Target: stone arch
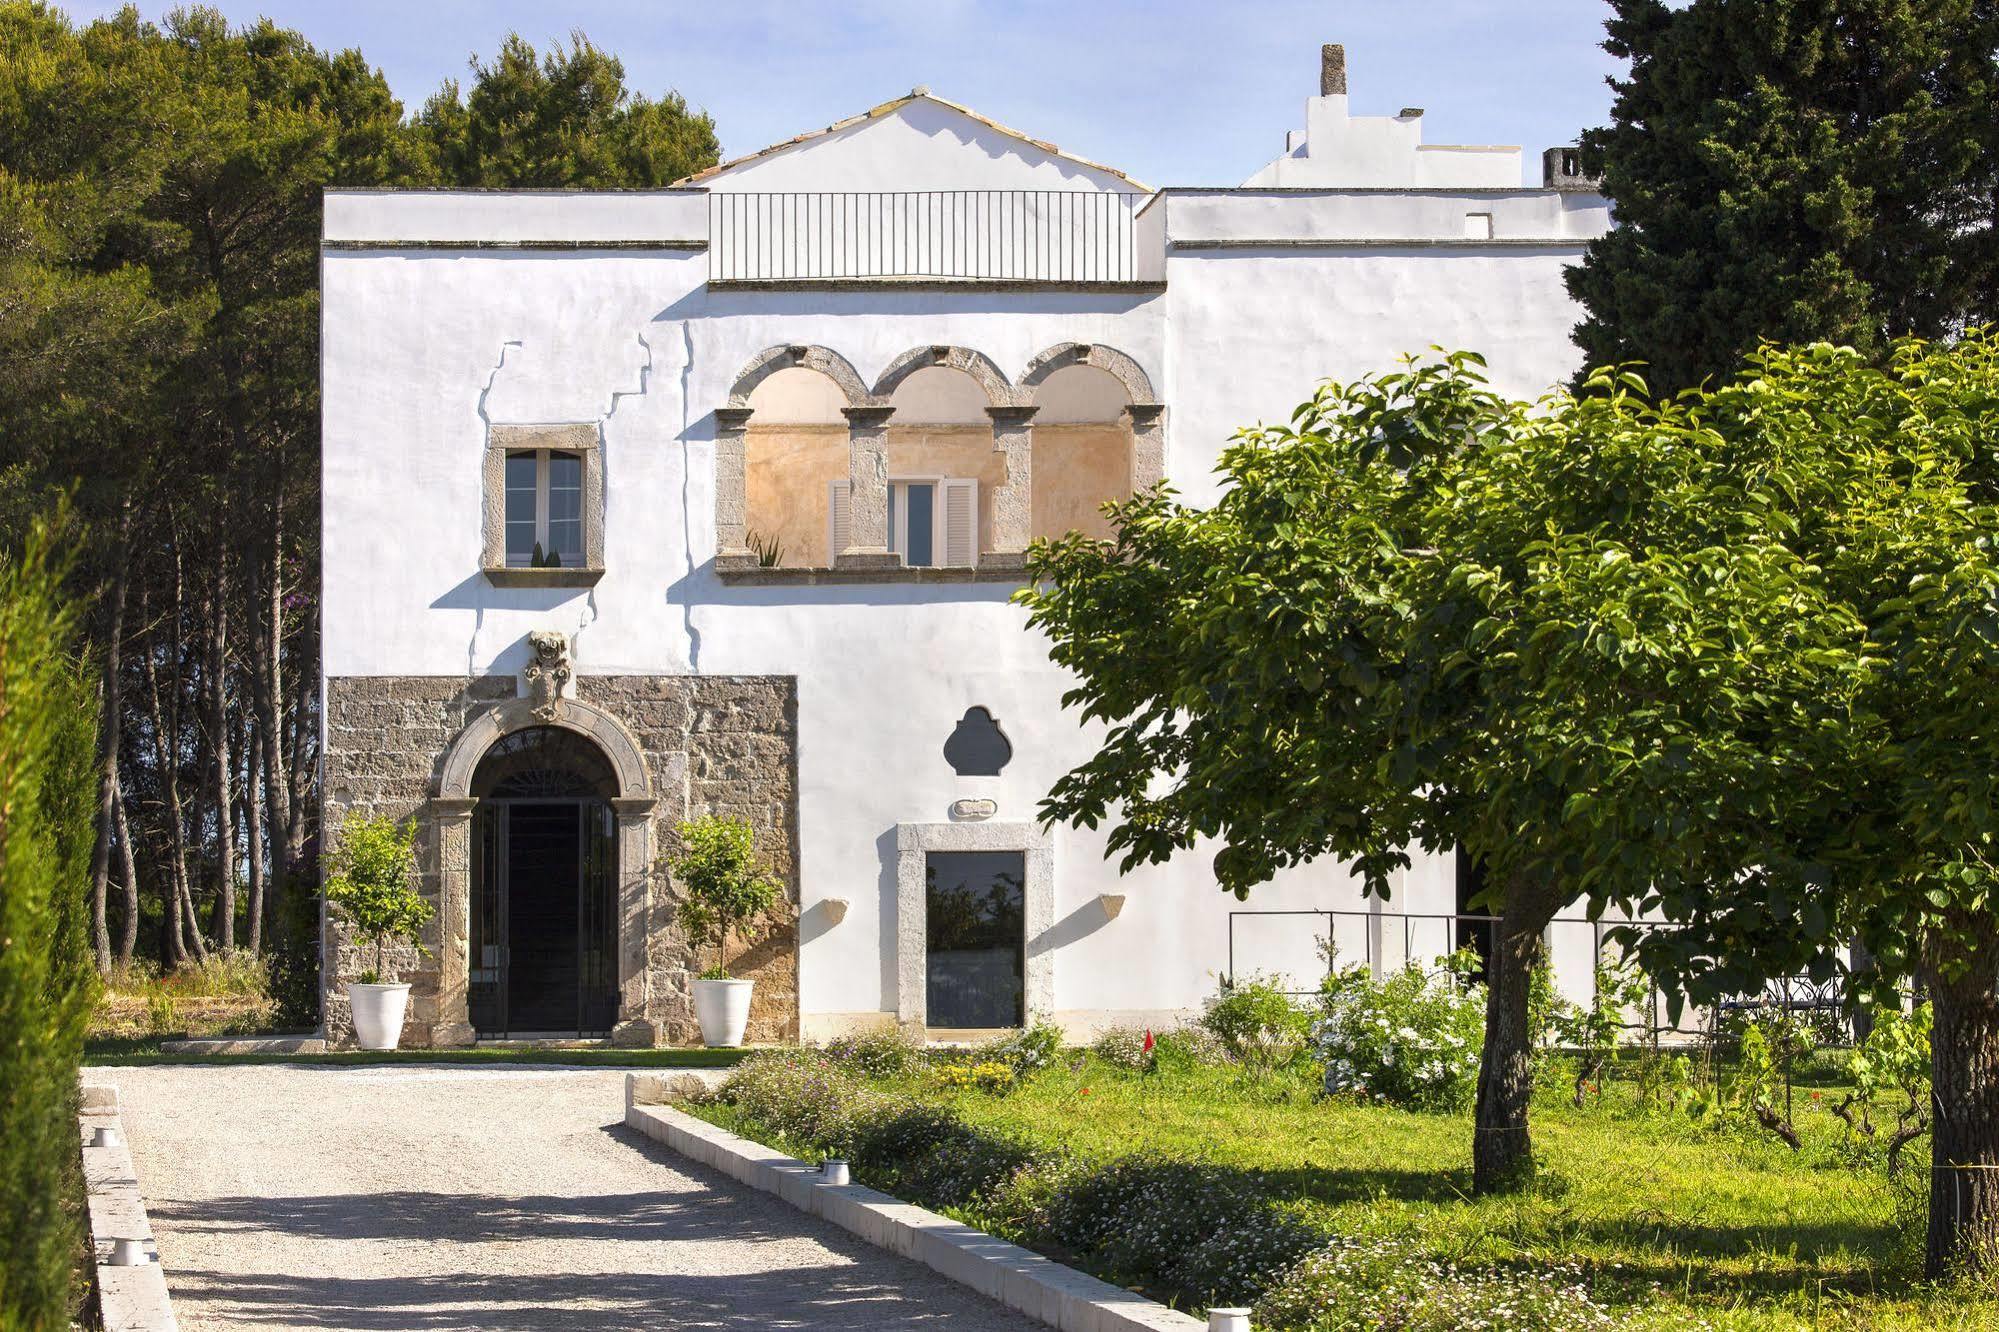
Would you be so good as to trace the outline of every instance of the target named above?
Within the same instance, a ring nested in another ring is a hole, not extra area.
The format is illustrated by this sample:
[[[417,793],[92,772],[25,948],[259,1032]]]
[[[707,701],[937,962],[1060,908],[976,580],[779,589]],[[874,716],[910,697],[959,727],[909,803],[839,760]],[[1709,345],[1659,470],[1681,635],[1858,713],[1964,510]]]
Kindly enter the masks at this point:
[[[1132,404],[1144,407],[1157,402],[1151,380],[1135,359],[1124,352],[1108,345],[1070,342],[1051,347],[1030,360],[1020,380],[1020,390],[1029,395],[1056,371],[1076,365],[1087,365],[1107,372],[1122,383]]]
[[[727,404],[732,408],[748,409],[750,396],[764,380],[782,370],[796,368],[812,370],[824,375],[837,385],[851,406],[865,406],[873,401],[863,381],[850,363],[838,353],[824,347],[811,345],[791,345],[768,348],[752,359],[734,379]]]
[[[579,700],[559,698],[537,711],[534,700],[519,697],[499,704],[470,721],[448,748],[430,809],[437,847],[438,897],[436,925],[438,976],[431,1044],[469,1045],[477,1038],[468,1009],[472,819],[480,801],[469,794],[473,773],[489,748],[505,735],[532,726],[553,725],[576,731],[599,746],[615,771],[619,794],[609,801],[616,817],[618,857],[617,912],[618,1020],[611,1034],[614,1045],[651,1045],[659,1032],[652,1019],[646,958],[651,903],[651,820],[656,801],[642,752],[626,728],[607,711]]]
[[[904,381],[919,370],[941,367],[958,370],[968,375],[979,385],[992,406],[1014,406],[1018,400],[1014,387],[995,363],[981,352],[957,346],[936,345],[910,349],[895,358],[876,381],[873,391],[875,401],[886,404]]]
[[[444,800],[469,799],[472,777],[479,763],[494,743],[510,733],[532,726],[551,725],[575,731],[594,742],[610,762],[618,780],[620,800],[650,799],[653,793],[643,754],[625,727],[610,713],[577,699],[555,699],[553,717],[537,715],[530,699],[509,700],[479,715],[462,730],[446,754],[438,782],[438,798]]]

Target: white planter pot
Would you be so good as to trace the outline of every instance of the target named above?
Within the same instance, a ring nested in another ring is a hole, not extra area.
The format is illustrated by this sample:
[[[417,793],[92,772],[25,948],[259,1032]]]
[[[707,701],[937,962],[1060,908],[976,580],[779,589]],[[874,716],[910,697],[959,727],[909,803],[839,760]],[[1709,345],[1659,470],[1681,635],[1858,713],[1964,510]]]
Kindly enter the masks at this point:
[[[399,1042],[410,988],[409,984],[373,984],[347,983],[347,989],[357,1043],[363,1050],[395,1050]]]
[[[709,1048],[741,1046],[748,1019],[754,981],[732,979],[726,980],[696,979],[694,983],[694,1003],[704,1042]]]

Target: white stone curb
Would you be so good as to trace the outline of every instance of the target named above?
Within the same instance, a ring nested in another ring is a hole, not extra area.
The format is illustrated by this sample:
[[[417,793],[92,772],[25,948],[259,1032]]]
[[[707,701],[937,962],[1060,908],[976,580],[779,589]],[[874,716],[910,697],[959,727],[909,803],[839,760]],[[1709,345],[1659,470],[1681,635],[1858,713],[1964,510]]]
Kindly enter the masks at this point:
[[[158,1252],[140,1193],[133,1163],[123,1132],[117,1089],[107,1085],[83,1086],[79,1118],[90,1227],[95,1255],[98,1302],[104,1332],[178,1332]],[[138,1240],[145,1253],[145,1263],[121,1267],[110,1263],[115,1240]],[[116,1145],[92,1146],[96,1131],[109,1128],[116,1136]]]
[[[626,1125],[671,1149],[833,1223],[878,1246],[922,1264],[1017,1311],[1066,1332],[1200,1332],[1205,1323],[938,1214],[858,1185],[821,1184],[819,1169],[665,1105],[644,1103],[661,1092],[661,1078],[629,1073],[626,1082]]]

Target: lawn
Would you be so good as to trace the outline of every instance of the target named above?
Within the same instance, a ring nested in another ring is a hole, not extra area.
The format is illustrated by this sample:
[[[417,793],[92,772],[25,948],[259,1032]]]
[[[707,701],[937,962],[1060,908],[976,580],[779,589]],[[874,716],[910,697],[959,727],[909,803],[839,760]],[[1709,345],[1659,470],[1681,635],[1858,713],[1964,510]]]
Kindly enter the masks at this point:
[[[1838,1088],[1801,1086],[1797,1094],[1801,1152],[1750,1129],[1706,1129],[1676,1111],[1643,1109],[1635,1086],[1613,1080],[1590,1105],[1578,1110],[1552,1075],[1533,1112],[1540,1177],[1531,1194],[1494,1200],[1469,1197],[1471,1123],[1466,1115],[1405,1112],[1319,1097],[1305,1078],[1199,1066],[1147,1076],[1071,1051],[1002,1093],[955,1088],[926,1067],[872,1081],[879,1090],[908,1094],[948,1111],[980,1134],[1104,1161],[1140,1153],[1207,1163],[1273,1196],[1288,1210],[1333,1235],[1394,1237],[1461,1270],[1543,1271],[1563,1263],[1580,1265],[1589,1293],[1626,1327],[1653,1328],[1907,1330],[1999,1327],[1999,1301],[1925,1289],[1916,1282],[1921,1220],[1898,1195],[1920,1178],[1923,1142],[1902,1185],[1889,1181],[1878,1162],[1856,1160],[1845,1126],[1826,1111]],[[1004,1190],[941,1209],[1021,1240],[1018,1198]],[[809,1156],[812,1146],[729,1104],[696,1107],[714,1121]],[[1067,1252],[1063,1256],[1131,1285],[1129,1272]]]

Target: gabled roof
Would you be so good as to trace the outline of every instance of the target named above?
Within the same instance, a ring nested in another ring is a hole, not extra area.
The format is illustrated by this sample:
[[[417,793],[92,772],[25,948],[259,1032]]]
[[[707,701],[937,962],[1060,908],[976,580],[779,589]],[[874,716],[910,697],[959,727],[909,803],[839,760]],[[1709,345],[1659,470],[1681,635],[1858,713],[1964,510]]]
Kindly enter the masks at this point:
[[[778,154],[798,146],[887,116],[914,102],[927,101],[949,109],[1009,137],[1088,169],[1109,174],[1127,182],[1137,191],[1151,193],[1151,188],[1119,170],[1063,151],[1051,142],[1037,139],[985,116],[964,105],[936,96],[920,85],[908,94],[878,105],[862,113],[711,167],[676,181],[674,185],[697,185],[717,175],[742,165]]]

